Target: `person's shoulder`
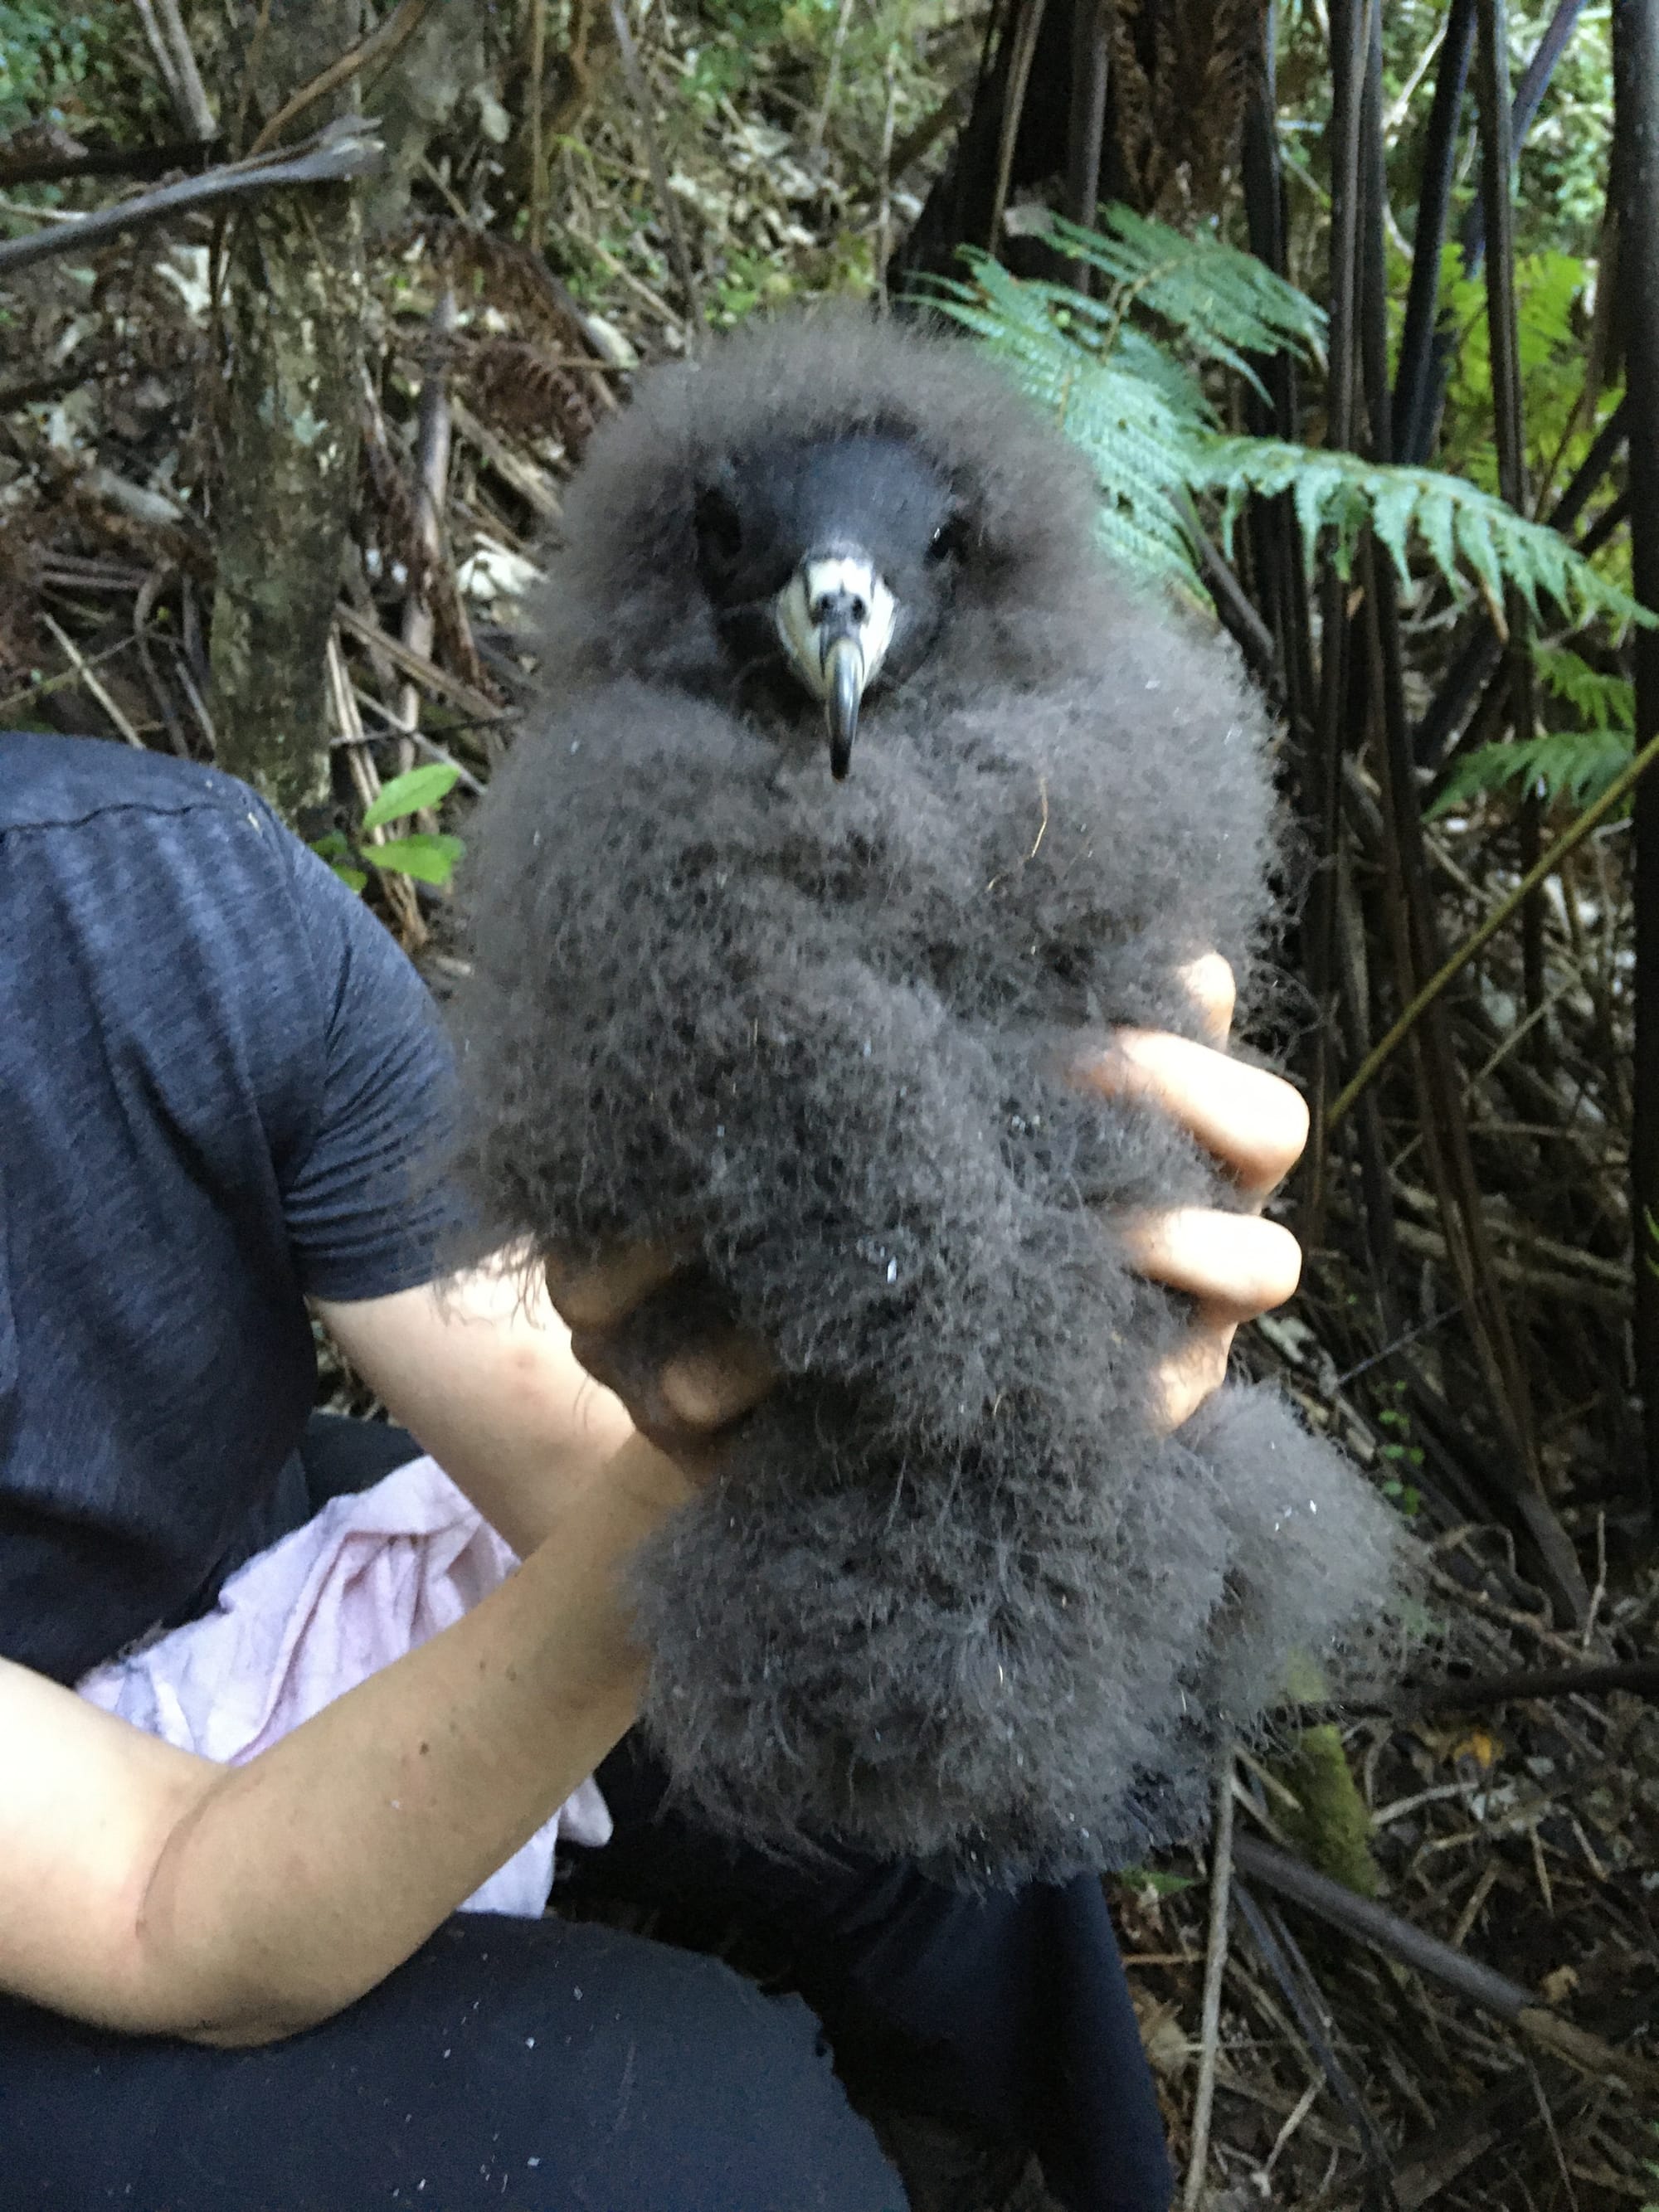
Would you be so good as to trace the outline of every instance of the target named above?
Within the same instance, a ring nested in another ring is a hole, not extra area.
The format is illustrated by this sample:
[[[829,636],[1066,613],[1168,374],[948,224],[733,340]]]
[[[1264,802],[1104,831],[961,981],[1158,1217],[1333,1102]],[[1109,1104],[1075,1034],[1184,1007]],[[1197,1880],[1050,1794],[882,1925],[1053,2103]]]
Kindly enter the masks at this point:
[[[234,779],[198,763],[101,739],[30,732],[0,732],[0,832],[75,829],[118,812],[156,817],[176,817],[199,811],[242,823],[262,834],[275,827],[274,817],[254,793]]]

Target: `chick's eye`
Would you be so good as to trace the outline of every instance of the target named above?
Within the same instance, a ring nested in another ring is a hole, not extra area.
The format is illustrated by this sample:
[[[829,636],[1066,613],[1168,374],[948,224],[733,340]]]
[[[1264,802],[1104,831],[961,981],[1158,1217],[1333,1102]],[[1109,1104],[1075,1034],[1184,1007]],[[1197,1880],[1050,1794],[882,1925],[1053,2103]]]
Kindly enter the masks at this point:
[[[929,543],[927,557],[930,562],[936,564],[960,557],[965,550],[968,533],[966,518],[959,514],[951,516],[934,531]]]
[[[698,492],[695,512],[695,520],[699,543],[704,555],[724,565],[734,562],[741,553],[743,539],[741,518],[731,497],[719,487],[709,486]]]

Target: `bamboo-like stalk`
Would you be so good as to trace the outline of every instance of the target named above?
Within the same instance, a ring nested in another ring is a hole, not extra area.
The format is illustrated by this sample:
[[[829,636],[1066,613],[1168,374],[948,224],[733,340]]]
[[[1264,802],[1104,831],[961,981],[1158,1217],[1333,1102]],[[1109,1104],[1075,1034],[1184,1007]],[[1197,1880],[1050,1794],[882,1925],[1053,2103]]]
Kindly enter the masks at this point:
[[[1441,239],[1422,233],[1423,255],[1413,255],[1413,302],[1409,306],[1396,397],[1399,408],[1397,451],[1401,460],[1422,465],[1431,454],[1444,398],[1449,349],[1449,335],[1436,319]],[[1449,195],[1457,157],[1457,124],[1474,28],[1474,0],[1453,0],[1455,20],[1449,27],[1441,74],[1449,88],[1446,109],[1441,109],[1439,81],[1425,159],[1425,197]],[[1563,0],[1528,67],[1510,110],[1509,129],[1512,161],[1518,154],[1583,8],[1583,0]],[[1459,231],[1465,273],[1476,274],[1484,257],[1488,221],[1483,198],[1472,206]],[[1444,72],[1452,58],[1462,63],[1455,103]],[[1454,48],[1454,33],[1462,29],[1462,48]],[[1431,263],[1426,251],[1431,241],[1435,248]]]
[[[1094,226],[1097,217],[1109,82],[1109,52],[1115,9],[1114,0],[1079,0],[1073,19],[1071,105],[1068,123],[1066,210],[1071,219],[1083,227]],[[1065,281],[1085,295],[1091,290],[1095,271],[1080,259],[1066,265]]]
[[[1583,12],[1585,0],[1561,0],[1514,93],[1510,118],[1510,136],[1517,151],[1526,137],[1559,63],[1570,44]],[[1490,212],[1483,195],[1472,204],[1463,227],[1462,244],[1466,270],[1473,275],[1492,236]]]
[[[1522,903],[1613,811],[1632,795],[1659,757],[1659,688],[1656,684],[1652,720],[1644,722],[1638,690],[1638,727],[1644,738],[1631,762],[1599,797],[1559,836],[1516,886],[1462,943],[1424,986],[1371,1052],[1328,1110],[1333,1127],[1346,1117],[1432,1004],[1514,916]],[[1644,629],[1638,641],[1638,665],[1641,645],[1659,634]],[[1639,0],[1639,4],[1659,8],[1659,0]]]
[[[1480,120],[1482,205],[1489,250],[1486,259],[1487,321],[1500,490],[1518,514],[1530,512],[1526,471],[1511,191],[1515,152],[1508,58],[1508,23],[1505,0],[1478,0],[1478,88]],[[1523,594],[1512,586],[1505,594],[1509,720],[1513,740],[1525,744],[1534,735],[1536,716],[1529,613]],[[1528,1017],[1536,1015],[1544,1001],[1542,907],[1535,897],[1522,909],[1523,997]],[[1528,793],[1522,807],[1522,859],[1523,870],[1536,860],[1540,843],[1540,815],[1535,794]]]
[[[1533,1533],[1552,1581],[1576,1611],[1586,1597],[1572,1547],[1549,1505],[1539,1470],[1527,1372],[1495,1267],[1470,1140],[1463,1080],[1443,1006],[1436,1004],[1419,1030],[1413,1049],[1419,1134],[1462,1300],[1497,1423],[1512,1446],[1498,1503]],[[1391,565],[1367,544],[1362,566],[1367,612],[1366,639],[1376,766],[1382,801],[1390,894],[1387,902],[1397,989],[1405,999],[1443,960],[1412,755],[1395,578]],[[1376,459],[1389,460],[1391,421],[1387,380],[1388,307],[1385,259],[1381,24],[1374,17],[1368,47],[1366,88],[1362,110],[1365,199],[1363,214],[1358,337]],[[1504,125],[1510,115],[1506,93],[1499,104]],[[1479,0],[1483,10],[1501,6],[1501,0]]]
[[[1435,347],[1441,266],[1459,149],[1463,100],[1475,35],[1474,0],[1452,0],[1437,78],[1423,155],[1422,181],[1413,243],[1413,264],[1394,398],[1394,446],[1401,462],[1421,465],[1431,452],[1437,408]]]
[[[997,164],[985,246],[991,256],[999,257],[1003,218],[1010,189],[1015,149],[1030,84],[1032,64],[1043,21],[1046,0],[1022,0],[1011,36],[1010,60],[999,135]]]
[[[1659,0],[1614,0],[1613,17],[1615,94],[1615,171],[1630,416],[1629,465],[1633,581],[1643,604],[1659,611]],[[1647,1511],[1659,1514],[1659,1284],[1646,1224],[1659,1218],[1659,786],[1650,779],[1638,787],[1635,806],[1635,1064],[1631,1160],[1635,1299],[1633,1340],[1636,1383],[1643,1399]],[[1636,732],[1639,756],[1659,742],[1659,630],[1647,629],[1635,638]]]
[[[1328,563],[1319,581],[1320,653],[1317,714],[1304,772],[1304,804],[1319,867],[1310,893],[1304,936],[1304,966],[1308,986],[1321,1016],[1313,1040],[1310,1103],[1316,1120],[1323,1113],[1334,1078],[1331,1058],[1339,1008],[1336,989],[1336,870],[1340,830],[1340,770],[1349,674],[1346,588]],[[1330,325],[1326,444],[1351,449],[1355,430],[1358,214],[1361,191],[1360,109],[1372,0],[1332,0],[1329,45],[1334,76],[1331,145]],[[1322,1145],[1316,1148],[1304,1176],[1297,1229],[1305,1244],[1321,1243],[1328,1178]]]
[[[527,240],[532,252],[543,252],[546,241],[549,172],[544,138],[544,118],[547,0],[531,0],[531,47],[527,87],[530,176],[527,199]]]

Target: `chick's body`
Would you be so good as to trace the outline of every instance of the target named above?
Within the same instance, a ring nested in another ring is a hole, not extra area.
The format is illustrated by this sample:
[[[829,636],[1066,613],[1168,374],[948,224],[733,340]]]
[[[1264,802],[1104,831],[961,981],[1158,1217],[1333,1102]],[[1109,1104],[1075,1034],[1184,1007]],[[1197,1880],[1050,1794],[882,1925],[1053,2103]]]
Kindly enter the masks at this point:
[[[1112,1223],[1126,1208],[1228,1200],[1216,1169],[1162,1116],[1079,1087],[1070,1065],[1114,1021],[1194,1030],[1180,968],[1211,948],[1249,974],[1267,925],[1273,816],[1261,717],[1225,654],[1123,591],[1098,560],[1075,460],[959,345],[821,322],[741,336],[703,368],[659,372],[586,464],[548,595],[544,726],[525,738],[489,803],[477,866],[475,975],[461,1009],[475,1179],[495,1230],[548,1249],[642,1236],[689,1237],[729,1311],[773,1349],[787,1380],[740,1432],[718,1485],[679,1516],[641,1562],[641,1614],[653,1659],[646,1718],[685,1791],[717,1818],[784,1843],[822,1834],[994,1874],[1121,1863],[1182,1828],[1200,1796],[1217,1730],[1249,1727],[1279,1692],[1292,1649],[1324,1656],[1377,1610],[1389,1578],[1389,1519],[1347,1468],[1267,1394],[1231,1389],[1176,1437],[1155,1433],[1151,1370],[1183,1326],[1179,1303],[1133,1274]],[[896,448],[885,494],[854,482],[823,509],[823,447]],[[864,694],[850,776],[832,781],[823,721],[847,738],[848,666]]]

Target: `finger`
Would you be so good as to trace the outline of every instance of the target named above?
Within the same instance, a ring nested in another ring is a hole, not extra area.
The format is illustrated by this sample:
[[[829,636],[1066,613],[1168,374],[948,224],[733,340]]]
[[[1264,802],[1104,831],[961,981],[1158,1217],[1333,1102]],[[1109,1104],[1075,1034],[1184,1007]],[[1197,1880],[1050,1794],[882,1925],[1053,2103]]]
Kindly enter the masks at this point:
[[[651,1294],[662,1288],[687,1261],[688,1249],[675,1241],[633,1241],[611,1247],[596,1261],[556,1254],[546,1261],[544,1270],[550,1297],[572,1330],[602,1330],[613,1328]]]
[[[636,1340],[625,1330],[572,1334],[572,1349],[593,1377],[624,1401],[638,1433],[673,1462],[694,1486],[700,1486],[717,1473],[722,1444],[730,1425],[762,1400],[776,1380],[775,1370],[748,1340],[736,1337],[678,1355],[665,1364],[640,1358]]]
[[[763,1396],[770,1378],[748,1364],[736,1339],[730,1346],[708,1344],[666,1360],[635,1331],[625,1327],[615,1330],[572,1333],[572,1351],[594,1379],[623,1401],[635,1429],[699,1482],[706,1477],[724,1430]]]
[[[662,1395],[674,1415],[689,1428],[710,1434],[750,1411],[776,1384],[780,1371],[763,1347],[752,1340],[733,1332],[719,1341],[677,1356],[665,1366],[661,1379]]]
[[[1179,970],[1177,978],[1194,1002],[1209,1044],[1223,1048],[1228,1042],[1236,1004],[1236,982],[1231,967],[1220,954],[1211,951]]]
[[[1248,1198],[1264,1200],[1294,1166],[1307,1141],[1309,1110],[1299,1094],[1282,1079],[1213,1049],[1164,1032],[1119,1029],[1107,1046],[1092,1053],[1079,1064],[1078,1074],[1105,1096],[1143,1099],[1169,1114],[1226,1169]]]
[[[1302,1253],[1297,1239],[1279,1224],[1252,1217],[1184,1206],[1146,1215],[1121,1224],[1126,1247],[1137,1270],[1151,1279],[1198,1298],[1212,1317],[1232,1322],[1250,1319],[1280,1304],[1294,1294],[1300,1279]]]
[[[1165,1357],[1154,1371],[1155,1419],[1164,1431],[1172,1431],[1187,1420],[1225,1381],[1235,1328],[1232,1322],[1201,1316],[1176,1352]]]

